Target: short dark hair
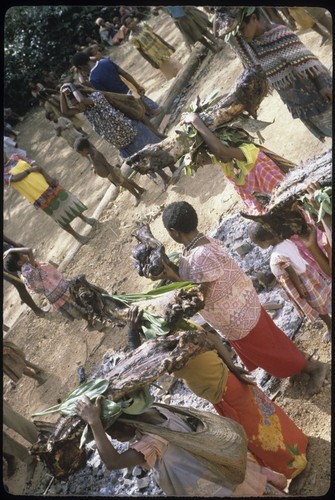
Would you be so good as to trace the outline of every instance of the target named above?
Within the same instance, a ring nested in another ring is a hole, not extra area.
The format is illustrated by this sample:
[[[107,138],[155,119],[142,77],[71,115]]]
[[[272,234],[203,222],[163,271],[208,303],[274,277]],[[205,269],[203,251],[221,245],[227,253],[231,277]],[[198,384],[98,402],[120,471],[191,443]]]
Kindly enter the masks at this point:
[[[249,238],[253,243],[257,244],[258,242],[262,242],[272,240],[276,235],[269,230],[260,223],[258,222],[254,222],[252,223],[251,223],[248,229]]]
[[[20,255],[22,254],[16,253],[9,253],[11,254],[7,255],[3,262],[4,270],[11,273],[15,273],[20,270],[20,265],[19,267],[18,262],[20,259]]]
[[[75,54],[72,59],[72,63],[75,67],[79,68],[81,66],[88,64],[90,60],[89,56],[86,52],[82,51]]]
[[[185,201],[178,202],[174,202],[168,205],[165,209],[162,215],[163,223],[166,229],[174,229],[180,231],[184,233],[188,233],[196,229],[198,224],[198,219],[197,214],[195,210],[192,205]]]
[[[82,151],[83,149],[90,148],[91,145],[88,139],[86,138],[77,138],[74,143],[74,149],[78,152]]]

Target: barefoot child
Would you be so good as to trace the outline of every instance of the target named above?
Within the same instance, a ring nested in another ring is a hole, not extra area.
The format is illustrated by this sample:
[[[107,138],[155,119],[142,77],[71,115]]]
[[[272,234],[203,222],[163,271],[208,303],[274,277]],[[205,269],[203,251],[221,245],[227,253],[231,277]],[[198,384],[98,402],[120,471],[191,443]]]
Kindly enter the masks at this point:
[[[100,152],[85,138],[82,138],[75,141],[74,147],[77,152],[91,161],[94,173],[101,177],[106,178],[116,186],[121,186],[128,190],[136,198],[135,207],[139,204],[141,196],[145,191],[145,189],[141,188],[138,184],[122,175],[120,168],[112,166],[107,160],[104,155]]]
[[[264,228],[260,223],[252,223],[249,229],[249,236],[251,241],[263,249],[267,249],[269,246],[273,245],[270,261],[271,270],[301,315],[306,317],[311,321],[315,321],[319,316],[327,326],[327,331],[323,337],[323,341],[328,342],[331,337],[331,284],[318,272],[317,268],[306,262],[300,253],[298,248],[292,241],[287,239],[283,240],[277,235]]]
[[[74,146],[75,140],[81,138],[86,137],[76,129],[71,121],[67,118],[62,116],[58,116],[52,111],[47,111],[45,114],[46,117],[52,124],[56,133],[56,136],[60,136],[65,139],[71,148],[75,147]]]

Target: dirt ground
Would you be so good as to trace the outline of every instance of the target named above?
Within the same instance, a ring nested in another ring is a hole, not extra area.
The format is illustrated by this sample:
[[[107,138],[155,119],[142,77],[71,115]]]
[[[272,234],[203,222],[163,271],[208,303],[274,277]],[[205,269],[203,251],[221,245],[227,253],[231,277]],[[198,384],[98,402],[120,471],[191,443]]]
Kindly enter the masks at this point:
[[[89,281],[114,293],[137,292],[152,288],[152,283],[137,275],[130,257],[135,241],[131,234],[137,221],[148,220],[155,236],[166,245],[167,253],[178,248],[168,236],[162,225],[161,212],[169,202],[183,199],[188,201],[197,209],[201,231],[212,231],[217,227],[221,218],[235,213],[243,206],[217,167],[206,165],[192,177],[183,175],[176,184],[163,193],[161,181],[156,184],[146,176],[136,175],[135,180],[147,190],[137,208],[133,207],[134,199],[127,191],[122,191],[103,211],[91,233],[92,237],[87,245],[80,247],[64,271],[66,277],[84,273]],[[4,378],[4,396],[15,409],[29,418],[33,413],[53,405],[75,388],[78,382],[77,367],[83,365],[87,373],[101,360],[105,352],[124,348],[126,344],[126,330],[115,327],[105,334],[86,331],[84,322],[66,323],[58,313],[49,313],[45,319],[38,318],[20,301],[15,288],[4,283],[4,323],[11,328],[5,335],[25,350],[28,359],[42,367],[49,374],[46,383],[40,387],[31,379],[24,377],[14,388],[9,379]],[[40,107],[31,111],[17,127],[20,131],[19,145],[52,175],[61,179],[63,185],[72,191],[88,206],[87,215],[92,216],[109,186],[109,182],[92,174],[86,161],[71,149],[62,138],[56,138]],[[331,426],[330,422],[331,388],[329,375],[321,392],[308,400],[304,395],[302,386],[292,387],[284,380],[276,401],[310,438],[309,457],[311,468],[300,496],[324,496],[330,487]],[[14,192],[4,194],[4,233],[13,239],[34,247],[36,258],[60,264],[76,244],[75,240]],[[322,144],[297,120],[293,120],[278,95],[274,93],[263,100],[258,119],[274,122],[263,133],[267,147],[297,163],[331,149],[331,139]],[[179,111],[183,112],[198,95],[203,99],[216,88],[220,88],[222,93],[227,93],[242,70],[242,65],[227,46],[217,54],[208,54],[195,75],[185,101]],[[106,55],[110,57],[145,86],[147,95],[155,100],[162,99],[174,81],[167,82],[159,71],[153,69],[129,44],[106,51]],[[320,330],[303,325],[296,341],[300,348],[319,359],[331,367],[331,346],[321,342]],[[181,35],[166,13],[149,21],[160,35],[176,47],[175,58],[185,63],[189,56]],[[320,36],[313,32],[305,32],[300,34],[304,43],[332,70],[332,50],[330,45],[319,46]],[[24,466],[18,464],[17,473],[5,481],[12,495],[23,494]],[[85,128],[96,146],[113,162],[117,157],[112,147],[97,136],[86,122]],[[80,220],[73,225],[82,233],[87,228]],[[44,304],[37,296],[37,303]]]

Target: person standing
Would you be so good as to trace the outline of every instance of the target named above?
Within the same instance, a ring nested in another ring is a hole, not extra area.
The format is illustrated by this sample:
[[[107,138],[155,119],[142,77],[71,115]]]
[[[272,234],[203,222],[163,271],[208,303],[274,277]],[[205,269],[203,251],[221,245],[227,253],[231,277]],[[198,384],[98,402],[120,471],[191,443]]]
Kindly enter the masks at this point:
[[[84,216],[82,212],[88,209],[75,195],[68,191],[55,179],[51,178],[47,172],[41,167],[37,166],[35,161],[15,155],[12,155],[9,159],[4,152],[4,182],[6,187],[11,187],[28,200],[37,209],[41,209],[55,221],[60,227],[73,236],[78,241],[83,244],[87,243],[89,238],[78,233],[72,228],[70,224],[74,219],[78,217],[86,223],[92,226],[97,220]]]
[[[307,356],[299,350],[292,340],[276,325],[261,305],[255,289],[251,280],[225,251],[221,242],[198,231],[198,218],[195,209],[185,201],[171,203],[166,207],[162,215],[164,226],[173,240],[184,245],[183,253],[178,267],[172,263],[164,264],[165,270],[158,277],[151,276],[152,280],[161,279],[175,281],[188,281],[201,284],[205,298],[205,305],[200,314],[209,325],[226,339],[236,352],[249,372],[259,367],[271,375],[280,378],[292,377],[304,372],[310,376],[307,392],[312,395],[320,391],[327,372],[326,365]]]
[[[176,49],[159,36],[148,23],[139,23],[137,19],[126,15],[122,20],[129,31],[129,41],[131,44],[152,67],[159,69],[167,80],[174,78],[178,73],[182,67],[182,64],[173,58],[172,55]]]
[[[8,465],[8,477],[12,476],[15,472],[16,468],[15,458],[26,464],[26,482],[29,482],[33,476],[37,462],[35,458],[29,452],[26,446],[23,445],[13,438],[3,429],[3,453]],[[38,433],[34,424],[12,408],[6,400],[3,400],[3,424],[9,428],[16,432],[32,445],[38,441]]]
[[[260,8],[254,8],[250,14],[250,7],[241,9],[237,35],[230,37],[232,47],[240,58],[244,67],[253,67],[259,64],[267,76],[271,87],[275,89],[286,106],[294,119],[300,119],[313,135],[324,143],[326,137],[332,137],[332,79],[328,70],[314,54],[303,44],[298,36],[286,26],[273,24],[261,16]]]
[[[31,296],[27,290],[24,284],[17,273],[18,272],[10,272],[3,267],[3,279],[14,286],[19,294],[20,298],[37,316],[41,317],[45,316],[46,312],[36,304]],[[14,247],[19,248],[24,246],[23,244],[17,243],[12,240],[3,234],[3,253],[9,249]]]

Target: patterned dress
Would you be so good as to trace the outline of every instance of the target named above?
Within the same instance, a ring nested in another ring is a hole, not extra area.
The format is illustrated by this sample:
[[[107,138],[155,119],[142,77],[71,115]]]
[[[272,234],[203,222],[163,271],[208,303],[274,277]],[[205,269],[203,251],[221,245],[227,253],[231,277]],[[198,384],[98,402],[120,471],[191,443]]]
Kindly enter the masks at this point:
[[[241,424],[246,434],[248,448],[253,454],[258,463],[267,467],[272,470],[283,474],[287,479],[291,479],[300,473],[305,467],[307,463],[306,456],[306,451],[308,440],[305,435],[282,409],[268,398],[266,394],[255,385],[246,384],[242,382],[232,373],[228,369],[216,351],[207,351],[196,356],[187,362],[182,369],[174,372],[175,377],[183,379],[187,385],[196,395],[209,401],[220,415],[233,420]]]
[[[331,282],[319,273],[316,268],[308,264],[301,255],[296,245],[291,240],[285,240],[281,243],[274,246],[270,260],[270,264],[271,270],[295,306],[298,312],[302,317],[306,317],[313,322],[321,315],[327,315],[331,314]],[[292,266],[296,272],[307,294],[306,298],[301,297],[291,280],[286,270],[287,266]]]
[[[6,187],[12,187],[28,200],[37,209],[41,209],[63,228],[69,224],[84,211],[88,208],[72,193],[64,189],[58,182],[53,185],[49,185],[42,174],[38,172],[32,172],[19,181],[15,182],[11,181],[12,176],[23,172],[29,168],[35,161],[16,155],[12,155],[4,168],[4,183]]]
[[[259,64],[265,72],[272,87],[276,90],[294,118],[300,118],[305,125],[317,138],[322,139],[326,136],[332,137],[332,104],[326,101],[320,94],[320,90],[326,87],[332,88],[332,79],[328,70],[312,52],[306,48],[297,35],[286,26],[273,24],[269,30],[254,39],[248,44],[239,33],[232,39],[232,47],[237,53],[245,67],[250,67]]]
[[[94,106],[87,107],[84,113],[94,130],[103,138],[119,150],[121,157],[125,158],[135,153],[147,145],[152,143],[156,143],[162,140],[148,128],[143,122],[131,119],[125,116],[122,112],[110,105],[104,95],[99,92],[93,92],[90,96],[94,101]]]
[[[36,265],[35,267],[30,263],[26,263],[22,266],[21,271],[22,278],[25,285],[28,289],[36,293],[44,295],[53,308],[53,309],[58,311],[69,320],[79,319],[83,318],[86,319],[86,311],[85,311],[73,301],[70,291],[70,280],[65,279],[61,273],[52,265],[46,262],[35,261]]]

